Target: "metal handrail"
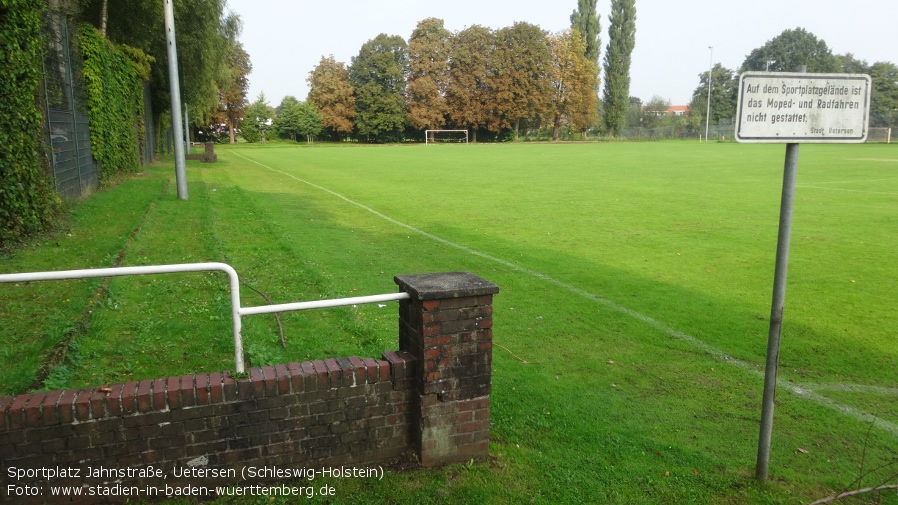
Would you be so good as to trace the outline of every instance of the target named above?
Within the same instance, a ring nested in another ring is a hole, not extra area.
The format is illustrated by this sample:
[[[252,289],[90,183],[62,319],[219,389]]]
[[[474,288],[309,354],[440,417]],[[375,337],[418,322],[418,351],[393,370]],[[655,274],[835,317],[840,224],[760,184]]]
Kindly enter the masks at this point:
[[[0,274],[0,283],[77,279],[139,275],[209,271],[221,271],[227,274],[230,282],[231,306],[234,337],[235,368],[236,373],[245,373],[241,332],[242,328],[241,316],[332,307],[409,299],[410,295],[404,292],[388,294],[284,304],[249,307],[240,307],[239,277],[234,268],[227,264],[218,262],[124,267],[7,274]]]

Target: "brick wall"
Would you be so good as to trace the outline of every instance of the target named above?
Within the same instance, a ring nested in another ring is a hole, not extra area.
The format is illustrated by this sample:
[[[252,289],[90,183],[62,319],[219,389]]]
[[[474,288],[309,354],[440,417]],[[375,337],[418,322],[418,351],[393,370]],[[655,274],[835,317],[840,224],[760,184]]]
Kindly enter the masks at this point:
[[[236,380],[227,372],[173,377],[78,390],[55,391],[0,398],[0,458],[3,475],[0,500],[19,503],[53,502],[49,486],[180,486],[204,484],[195,475],[186,477],[176,469],[193,468],[216,473],[209,484],[256,484],[239,478],[245,467],[288,469],[378,465],[413,452],[424,467],[487,456],[488,452],[492,316],[492,296],[499,288],[468,273],[396,276],[396,283],[412,297],[400,303],[399,350],[384,353],[381,359],[348,357],[248,369],[248,377]],[[112,469],[114,474],[98,478],[87,477],[88,468]],[[37,489],[42,495],[19,495]]]

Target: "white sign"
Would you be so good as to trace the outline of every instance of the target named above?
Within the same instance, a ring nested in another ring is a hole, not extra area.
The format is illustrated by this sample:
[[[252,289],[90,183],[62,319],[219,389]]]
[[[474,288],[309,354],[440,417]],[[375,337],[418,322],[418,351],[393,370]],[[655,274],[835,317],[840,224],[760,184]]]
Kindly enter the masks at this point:
[[[852,74],[817,74],[795,73],[747,72],[740,76],[735,137],[740,142],[791,143],[865,142],[868,131],[871,80],[868,75]]]

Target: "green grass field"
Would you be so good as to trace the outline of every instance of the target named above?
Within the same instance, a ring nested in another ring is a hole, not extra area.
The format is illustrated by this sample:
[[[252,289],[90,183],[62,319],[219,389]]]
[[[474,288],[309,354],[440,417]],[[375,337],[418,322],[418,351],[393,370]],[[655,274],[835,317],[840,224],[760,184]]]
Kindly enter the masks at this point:
[[[785,146],[663,142],[649,143],[468,145],[464,146],[224,146],[215,165],[189,163],[190,201],[176,200],[171,168],[148,167],[145,173],[74,207],[67,229],[1,259],[3,272],[223,260],[233,265],[244,280],[277,303],[394,292],[393,274],[467,270],[501,286],[495,300],[491,462],[434,471],[392,474],[381,483],[339,483],[338,498],[347,503],[415,500],[421,503],[804,503],[850,486],[859,487],[898,480],[898,292],[898,148],[891,145],[806,145],[801,147],[769,484],[753,481]],[[73,387],[233,367],[226,284],[220,273],[0,286],[1,394],[32,388],[36,369],[56,342],[73,335],[65,363],[51,372],[45,387]],[[353,354],[372,357],[397,346],[395,304],[282,315],[288,349],[282,349],[273,317],[246,317],[244,337],[250,363],[263,364]],[[243,306],[267,303],[250,289],[242,289]],[[898,504],[894,490],[864,497]]]

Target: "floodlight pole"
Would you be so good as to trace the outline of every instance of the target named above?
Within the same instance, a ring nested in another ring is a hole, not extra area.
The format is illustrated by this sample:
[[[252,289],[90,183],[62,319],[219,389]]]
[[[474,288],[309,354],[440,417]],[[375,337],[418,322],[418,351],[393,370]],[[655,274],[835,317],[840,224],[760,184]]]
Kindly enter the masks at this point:
[[[710,53],[709,61],[708,84],[707,104],[706,117],[706,126],[705,141],[708,142],[709,136],[710,105],[711,92],[712,82],[713,58],[713,46],[708,46]]]
[[[167,51],[169,67],[169,83],[170,87],[172,124],[174,143],[176,178],[178,198],[182,200],[188,200],[186,176],[186,165],[184,147],[181,142],[182,136],[181,102],[176,48],[173,6],[173,0],[164,0],[164,20],[166,35]]]

